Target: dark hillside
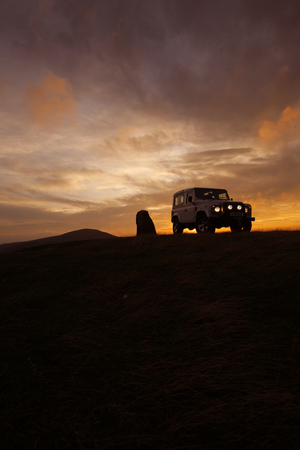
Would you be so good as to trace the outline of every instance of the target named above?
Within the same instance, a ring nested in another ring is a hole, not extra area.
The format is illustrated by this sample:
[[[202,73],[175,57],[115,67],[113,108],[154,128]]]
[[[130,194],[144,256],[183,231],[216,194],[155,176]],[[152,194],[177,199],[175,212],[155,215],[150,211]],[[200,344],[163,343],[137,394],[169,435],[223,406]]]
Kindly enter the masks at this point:
[[[61,235],[21,242],[17,242],[2,244],[0,246],[0,253],[7,253],[20,250],[27,248],[31,248],[41,246],[49,245],[66,242],[74,241],[78,241],[98,239],[110,239],[116,237],[108,233],[93,229],[82,229],[80,230],[72,231]]]
[[[164,236],[123,238],[59,244],[0,255],[1,355],[0,417],[2,429],[2,449],[37,449],[267,449],[281,448],[295,449],[300,447],[300,358],[299,335],[300,313],[299,278],[300,268],[300,232],[282,232],[267,233]]]

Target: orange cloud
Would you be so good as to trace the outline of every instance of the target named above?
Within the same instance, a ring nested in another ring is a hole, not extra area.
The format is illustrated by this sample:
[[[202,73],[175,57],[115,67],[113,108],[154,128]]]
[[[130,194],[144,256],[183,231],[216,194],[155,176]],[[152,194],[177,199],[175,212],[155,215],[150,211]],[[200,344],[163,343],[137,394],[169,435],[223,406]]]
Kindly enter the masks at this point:
[[[41,83],[32,83],[28,86],[26,94],[26,102],[25,102],[29,112],[29,119],[35,124],[43,127],[52,128],[72,123],[76,120],[77,110],[72,92],[72,87],[70,83],[67,79],[56,77],[52,72],[48,72]]]
[[[6,84],[2,81],[0,81],[0,100],[2,101],[6,100]]]
[[[288,136],[289,138],[300,137],[300,106],[297,108],[293,108],[289,106],[282,112],[279,120],[275,123],[268,121],[264,121],[259,131],[259,136],[264,140],[269,141],[273,141],[282,137]]]

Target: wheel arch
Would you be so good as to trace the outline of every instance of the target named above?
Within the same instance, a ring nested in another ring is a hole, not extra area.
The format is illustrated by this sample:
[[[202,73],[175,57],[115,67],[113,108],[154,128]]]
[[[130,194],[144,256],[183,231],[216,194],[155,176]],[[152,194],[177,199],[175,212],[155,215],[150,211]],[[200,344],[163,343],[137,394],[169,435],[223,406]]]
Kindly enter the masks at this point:
[[[196,216],[196,221],[198,217],[208,217],[207,212],[204,210],[199,210],[201,211],[197,211]]]
[[[172,215],[172,218],[171,222],[174,223],[174,219],[176,219],[181,223],[182,223],[181,220],[180,214],[176,213],[177,214]]]

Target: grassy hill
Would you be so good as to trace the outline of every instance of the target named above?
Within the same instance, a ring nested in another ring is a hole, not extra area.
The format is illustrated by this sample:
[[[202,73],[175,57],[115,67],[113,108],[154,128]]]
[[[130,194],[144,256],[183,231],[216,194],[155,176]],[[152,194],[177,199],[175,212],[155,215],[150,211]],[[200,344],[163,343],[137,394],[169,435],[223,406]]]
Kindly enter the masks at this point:
[[[57,244],[0,255],[1,357],[0,415],[2,449],[64,449],[249,449],[300,448],[300,358],[299,335],[300,311],[299,279],[300,267],[300,231],[267,233],[164,236],[138,237]]]

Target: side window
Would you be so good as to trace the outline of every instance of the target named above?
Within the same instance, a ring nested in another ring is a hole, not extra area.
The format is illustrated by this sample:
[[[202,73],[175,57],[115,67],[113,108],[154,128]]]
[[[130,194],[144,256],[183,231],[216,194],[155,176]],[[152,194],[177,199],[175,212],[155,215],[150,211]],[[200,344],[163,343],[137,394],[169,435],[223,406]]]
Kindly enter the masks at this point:
[[[187,204],[195,202],[194,201],[194,193],[195,192],[191,191],[187,193],[186,196],[186,202]]]
[[[174,206],[179,206],[183,204],[184,197],[183,194],[181,194],[174,197]]]

